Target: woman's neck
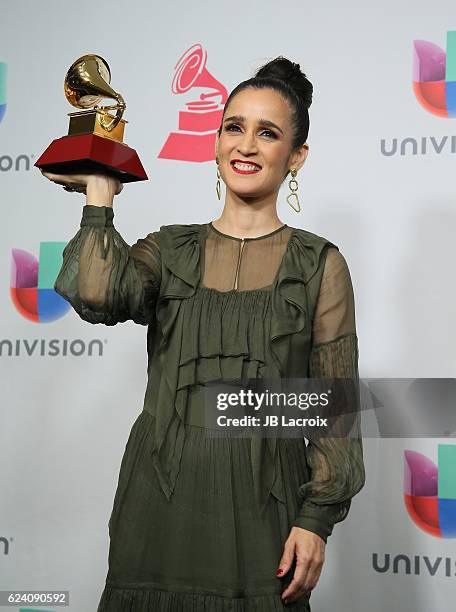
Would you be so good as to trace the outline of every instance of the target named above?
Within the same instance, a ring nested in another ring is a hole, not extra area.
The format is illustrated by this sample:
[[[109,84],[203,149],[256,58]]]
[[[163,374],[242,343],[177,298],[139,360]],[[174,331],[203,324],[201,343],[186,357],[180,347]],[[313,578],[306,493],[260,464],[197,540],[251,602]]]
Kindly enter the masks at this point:
[[[220,216],[212,221],[213,226],[223,233],[234,236],[245,237],[253,237],[267,234],[284,225],[284,222],[278,217],[276,208],[277,200],[277,193],[271,195],[258,201],[250,200],[244,200],[232,194],[228,189],[223,210]]]

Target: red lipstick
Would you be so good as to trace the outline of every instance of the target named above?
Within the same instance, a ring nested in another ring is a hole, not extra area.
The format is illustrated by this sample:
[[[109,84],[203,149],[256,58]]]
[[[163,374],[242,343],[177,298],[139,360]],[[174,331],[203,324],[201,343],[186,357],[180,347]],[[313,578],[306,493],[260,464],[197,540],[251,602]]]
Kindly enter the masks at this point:
[[[243,174],[254,174],[261,170],[261,166],[253,162],[244,160],[236,159],[235,159],[230,162],[231,166],[236,173]],[[246,170],[238,168],[237,169],[234,165],[235,162],[242,164],[250,165],[255,167],[255,170]]]

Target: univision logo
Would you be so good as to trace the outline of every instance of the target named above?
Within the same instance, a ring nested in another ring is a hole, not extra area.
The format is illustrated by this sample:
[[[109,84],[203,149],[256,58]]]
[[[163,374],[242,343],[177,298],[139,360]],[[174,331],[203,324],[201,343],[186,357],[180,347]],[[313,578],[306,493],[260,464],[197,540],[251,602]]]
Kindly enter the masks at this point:
[[[456,538],[456,480],[454,476],[456,465],[456,445],[446,444],[438,444],[438,466],[430,459],[423,454],[409,449],[404,451],[404,497],[405,505],[410,516],[416,525],[427,533],[440,538]]]
[[[10,288],[11,298],[18,312],[24,317],[36,323],[47,323],[63,317],[71,308],[70,303],[54,291],[54,284],[62,263],[65,242],[40,242],[39,260],[32,254],[22,249],[12,249],[11,283]]]
[[[430,113],[440,117],[451,118],[456,117],[456,31],[448,31],[447,36],[446,52],[433,42],[422,40],[413,40],[413,90],[416,98],[420,105]],[[456,137],[452,135],[427,136],[418,136],[394,137],[388,142],[384,137],[380,142],[380,151],[383,156],[388,157],[401,156],[444,155],[456,153]]]
[[[422,40],[414,40],[413,81],[413,89],[418,102],[429,112],[440,117],[456,117],[456,31],[448,31],[447,36],[446,52],[433,42]]]

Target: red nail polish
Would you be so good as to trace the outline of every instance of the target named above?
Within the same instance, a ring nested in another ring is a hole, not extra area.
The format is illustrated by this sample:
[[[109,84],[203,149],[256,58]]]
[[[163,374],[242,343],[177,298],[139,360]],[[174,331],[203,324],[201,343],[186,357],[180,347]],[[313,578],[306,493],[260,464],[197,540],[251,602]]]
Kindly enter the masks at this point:
[[[283,573],[283,569],[280,569],[280,568],[276,571],[276,575],[278,576],[282,574]]]

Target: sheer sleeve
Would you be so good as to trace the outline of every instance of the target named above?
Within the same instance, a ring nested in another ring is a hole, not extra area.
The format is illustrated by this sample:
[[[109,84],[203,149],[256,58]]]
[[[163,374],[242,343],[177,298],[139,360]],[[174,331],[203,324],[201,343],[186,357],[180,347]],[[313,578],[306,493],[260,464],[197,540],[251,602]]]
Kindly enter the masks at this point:
[[[342,386],[345,391],[341,399],[342,405],[335,423],[331,426],[330,435],[312,435],[308,442],[307,453],[311,476],[310,481],[300,486],[298,493],[303,502],[293,525],[315,532],[326,542],[336,523],[344,520],[348,514],[352,498],[365,484],[365,475],[360,420],[358,357],[358,341],[356,332],[354,296],[349,269],[343,255],[333,247],[327,249],[327,255],[313,322],[313,342],[309,366],[309,378],[341,379],[351,379],[352,385]]]
[[[129,320],[146,326],[153,316],[161,280],[161,261],[159,247],[153,232],[139,240],[131,247],[126,243],[113,224],[114,211],[111,207],[86,205],[83,210],[80,228],[74,237],[67,244],[63,252],[63,262],[54,285],[54,290],[68,301],[81,318],[93,324],[101,323],[107,325],[112,325]]]

